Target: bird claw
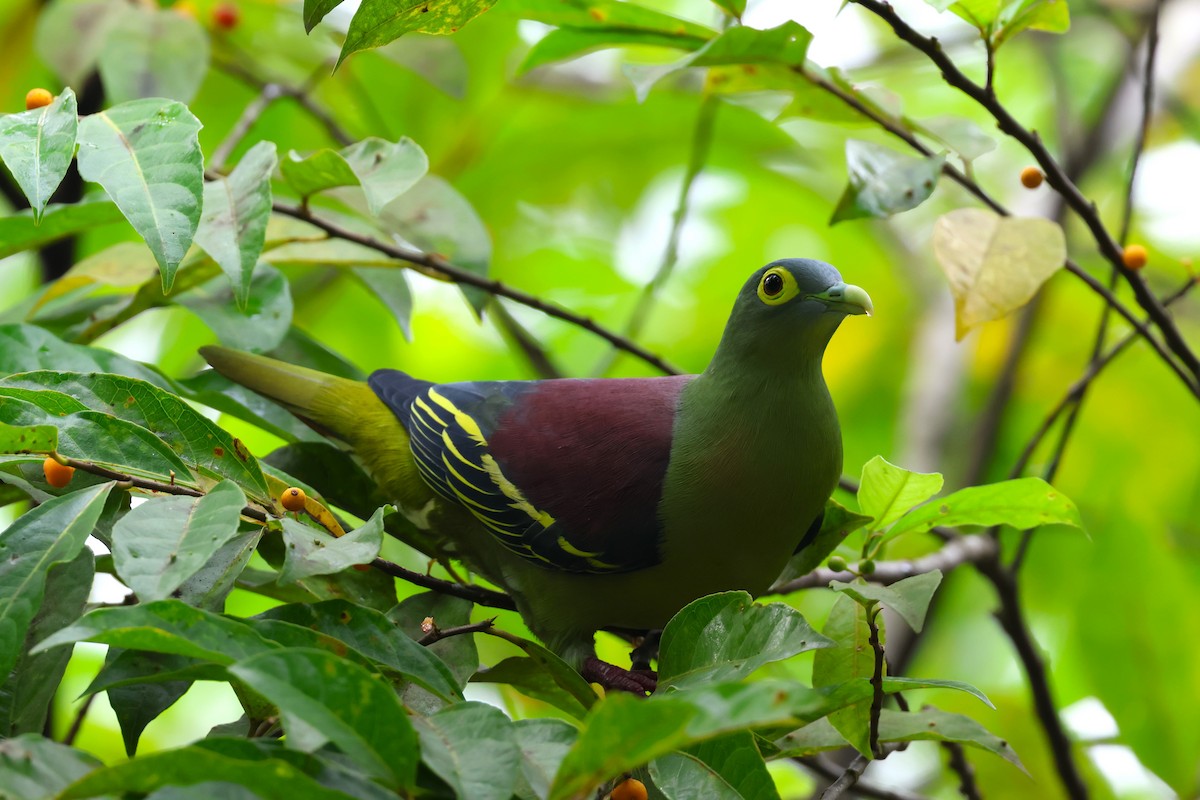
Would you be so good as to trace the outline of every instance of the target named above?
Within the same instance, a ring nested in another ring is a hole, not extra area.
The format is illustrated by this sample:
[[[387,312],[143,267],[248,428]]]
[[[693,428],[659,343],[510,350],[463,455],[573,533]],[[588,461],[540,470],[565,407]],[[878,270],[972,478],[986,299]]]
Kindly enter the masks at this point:
[[[580,674],[588,681],[598,683],[607,690],[619,690],[642,696],[655,691],[657,683],[657,674],[651,670],[628,670],[591,656],[584,660]]]

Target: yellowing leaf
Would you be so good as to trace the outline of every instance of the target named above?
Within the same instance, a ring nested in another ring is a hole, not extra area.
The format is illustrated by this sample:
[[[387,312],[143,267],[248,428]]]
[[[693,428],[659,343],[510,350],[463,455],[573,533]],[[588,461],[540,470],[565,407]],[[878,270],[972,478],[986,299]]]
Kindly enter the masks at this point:
[[[1047,219],[1003,217],[988,209],[960,209],[944,215],[935,223],[933,235],[934,253],[950,284],[956,307],[956,337],[961,340],[969,329],[981,323],[1001,318],[1028,302],[1040,286],[1063,265],[1066,258],[1065,238],[1060,225]]]

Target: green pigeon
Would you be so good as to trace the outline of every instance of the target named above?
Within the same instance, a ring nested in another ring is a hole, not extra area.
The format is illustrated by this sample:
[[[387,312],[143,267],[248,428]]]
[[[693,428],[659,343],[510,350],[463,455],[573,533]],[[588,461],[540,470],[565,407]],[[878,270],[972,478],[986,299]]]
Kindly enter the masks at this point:
[[[842,472],[842,446],[838,419],[820,368],[825,348],[846,314],[870,314],[872,304],[864,289],[846,284],[833,266],[810,259],[783,259],[759,268],[742,286],[712,362],[702,374],[670,377],[433,383],[390,369],[375,371],[365,383],[215,346],[200,351],[219,373],[281,404],[349,449],[404,515],[467,565],[509,593],[532,632],[591,681],[633,691],[653,690],[654,676],[599,661],[594,654],[594,632],[604,628],[658,630],[689,601],[727,589],[761,593],[779,576],[789,558],[816,534],[824,507]]]

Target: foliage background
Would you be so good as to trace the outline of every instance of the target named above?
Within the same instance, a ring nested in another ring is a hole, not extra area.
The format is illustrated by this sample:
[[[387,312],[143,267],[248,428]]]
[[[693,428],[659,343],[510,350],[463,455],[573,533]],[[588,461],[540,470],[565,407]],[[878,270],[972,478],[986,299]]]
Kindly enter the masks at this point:
[[[492,241],[489,275],[620,329],[661,262],[702,99],[696,73],[669,78],[639,103],[621,64],[662,60],[662,51],[639,47],[518,74],[517,65],[545,27],[520,19],[521,3],[505,1],[449,38],[411,37],[349,59],[334,75],[321,66],[337,53],[336,15],[307,38],[292,5],[241,1],[242,23],[230,33],[211,31],[212,2],[195,1],[195,16],[209,27],[213,57],[190,109],[204,122],[200,144],[211,155],[260,89],[243,72],[296,87],[318,75],[308,95],[353,136],[411,137],[429,153],[432,172],[448,179],[471,203]],[[1079,281],[1063,273],[1050,280],[1029,313],[983,326],[956,345],[949,292],[932,256],[929,233],[937,215],[974,202],[945,179],[926,204],[892,219],[826,223],[845,184],[846,138],[889,141],[871,126],[806,117],[772,122],[757,103],[721,103],[673,269],[638,340],[687,370],[702,370],[717,341],[734,292],[750,271],[774,257],[807,256],[829,261],[873,295],[877,316],[844,324],[826,357],[826,374],[842,418],[848,474],[878,452],[907,468],[943,471],[949,487],[1004,477],[1031,434],[1087,362],[1101,303]],[[1200,638],[1200,406],[1140,342],[1106,369],[1090,390],[1054,483],[1079,504],[1089,536],[1059,530],[1037,537],[1023,570],[1021,600],[1051,669],[1057,700],[1085,753],[1089,786],[1101,797],[1192,796],[1200,767]],[[996,91],[1007,106],[1057,152],[1085,153],[1089,164],[1078,181],[1112,227],[1120,217],[1139,112],[1137,61],[1148,5],[1072,2],[1072,31],[1061,38],[1031,32],[1007,44],[998,58]],[[488,321],[479,324],[456,288],[412,274],[411,344],[391,312],[349,275],[333,269],[287,268],[295,324],[366,371],[387,365],[435,380],[535,377],[528,360]],[[954,678],[980,685],[998,706],[984,718],[968,697],[938,697],[941,707],[973,714],[1015,747],[1031,773],[1033,784],[990,756],[973,760],[990,797],[1056,796],[1059,790],[1012,646],[989,615],[996,603],[991,587],[969,568],[950,574],[924,634],[901,659],[907,674]],[[817,33],[810,56],[878,89],[915,119],[948,114],[971,119],[999,142],[973,165],[977,181],[1021,214],[1055,214],[1052,190],[1025,191],[1016,176],[1030,159],[966,98],[946,87],[927,63],[860,8],[822,1],[794,8],[767,0],[751,7],[747,22],[763,28],[793,14]],[[1195,1],[1165,3],[1159,94],[1137,191],[1131,238],[1151,248],[1146,280],[1162,295],[1186,280],[1197,244],[1194,190],[1200,171],[1195,104],[1200,83]],[[203,321],[181,306],[145,313],[97,342],[183,378],[201,367],[196,348],[217,339]],[[61,87],[41,54],[69,43],[38,41],[39,1],[9,0],[0,7],[0,109],[16,111],[30,86]],[[199,684],[142,738],[143,752],[176,744],[237,712],[222,686]],[[587,375],[609,350],[588,332],[510,304],[566,375]],[[268,107],[231,159],[260,138],[302,151],[337,144],[302,106],[286,99]],[[980,76],[984,57],[968,25],[916,2],[896,5],[921,31],[936,32],[965,70]],[[935,747],[919,745],[881,765],[880,776],[942,796],[954,794]],[[35,292],[53,263],[20,253],[0,264],[0,304],[13,308]],[[101,648],[79,646],[59,696],[54,725],[63,731],[74,716],[74,697],[101,665]],[[124,757],[114,722],[100,700],[76,742],[111,763]],[[123,222],[84,234],[75,259],[136,236]],[[1103,276],[1105,267],[1076,221],[1067,225],[1072,254],[1084,268]],[[710,25],[718,14],[701,0],[659,0],[649,5]],[[819,628],[832,600],[827,592],[805,592],[791,599]],[[280,442],[234,419],[222,421],[255,452],[266,454]],[[1198,306],[1189,298],[1175,312],[1188,339],[1200,342]],[[913,540],[888,555],[898,559],[933,550],[937,542]],[[621,355],[612,374],[654,374],[646,365]],[[235,591],[231,611],[260,611],[263,599]],[[801,797],[809,779],[798,771],[778,779]],[[988,407],[1006,378],[1013,392],[998,415]],[[1036,473],[1050,456],[1042,447],[1030,466]],[[1016,340],[1022,346],[1014,369],[1006,368]],[[1113,100],[1108,87],[1129,77]]]

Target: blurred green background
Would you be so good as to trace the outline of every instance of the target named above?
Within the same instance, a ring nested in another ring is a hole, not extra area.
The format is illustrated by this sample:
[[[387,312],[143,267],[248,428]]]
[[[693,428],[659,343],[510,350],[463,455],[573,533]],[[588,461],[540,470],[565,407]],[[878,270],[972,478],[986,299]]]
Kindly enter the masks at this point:
[[[620,330],[662,260],[702,101],[702,71],[673,75],[639,103],[622,66],[672,58],[653,47],[608,51],[518,75],[523,54],[548,29],[501,3],[450,38],[408,36],[387,47],[354,56],[330,74],[348,15],[341,10],[305,37],[297,3],[237,2],[242,21],[231,31],[213,30],[211,1],[195,0],[187,8],[210,35],[211,60],[191,109],[205,125],[200,142],[210,156],[260,89],[241,74],[298,88],[313,79],[310,97],[353,136],[411,137],[429,154],[431,171],[446,178],[470,201],[491,238],[491,276]],[[735,294],[748,273],[774,258],[801,256],[827,260],[872,294],[877,316],[847,321],[829,349],[824,368],[842,420],[847,475],[877,453],[909,469],[944,472],[948,488],[1005,477],[1030,436],[1087,362],[1102,304],[1078,279],[1059,273],[1041,292],[993,445],[979,428],[1019,327],[1015,317],[986,325],[956,344],[950,295],[929,247],[932,224],[940,214],[976,203],[945,179],[925,205],[891,219],[826,224],[846,182],[844,142],[859,139],[893,145],[885,133],[840,114],[774,119],[786,98],[756,95],[719,103],[710,153],[693,188],[678,259],[638,341],[690,372],[705,368]],[[1021,598],[1049,665],[1058,701],[1083,753],[1095,797],[1194,797],[1200,762],[1200,406],[1141,342],[1107,368],[1090,390],[1055,483],[1080,506],[1089,534],[1050,530],[1037,537],[1022,573]],[[1119,224],[1138,115],[1137,46],[1148,4],[1071,2],[1072,31],[1062,37],[1029,33],[1006,45],[997,62],[1000,100],[1059,153],[1089,162],[1078,181],[1113,229]],[[390,310],[342,270],[288,267],[296,325],[364,370],[393,366],[435,380],[536,377],[530,365],[488,319],[480,324],[456,288],[413,274],[412,342],[407,342]],[[939,706],[972,715],[1016,747],[1032,778],[986,755],[972,758],[989,798],[1057,797],[1060,792],[1013,648],[991,616],[996,600],[987,583],[966,567],[948,576],[931,622],[905,665],[908,674],[967,680],[986,691],[998,708],[989,712],[964,695],[940,693]],[[976,180],[1019,214],[1055,215],[1053,191],[1022,189],[1017,173],[1032,160],[966,98],[947,87],[927,63],[861,10],[829,0],[797,4],[764,0],[750,3],[746,23],[763,28],[793,16],[816,34],[810,57],[873,89],[877,98],[917,120],[949,115],[973,120],[998,146],[972,164]],[[1160,295],[1187,281],[1200,237],[1194,188],[1199,184],[1200,2],[1172,0],[1165,9],[1156,109],[1138,185],[1131,237],[1151,250],[1145,277]],[[29,87],[63,88],[47,63],[65,44],[46,32],[45,16],[64,3],[5,0],[0,9],[0,111],[17,111]],[[195,349],[217,338],[191,311],[175,306],[145,313],[97,342],[181,377],[202,367]],[[143,735],[142,752],[186,742],[238,713],[225,685],[199,684]],[[609,349],[594,335],[526,308],[505,304],[567,375],[589,375]],[[301,152],[335,143],[299,103],[284,98],[263,113],[231,159],[262,138]],[[937,34],[962,68],[979,77],[984,57],[971,28],[918,2],[895,6],[923,32]],[[933,744],[919,745],[879,766],[879,776],[944,798],[956,794]],[[18,254],[0,262],[0,306],[14,307],[39,289],[43,272],[36,255]],[[102,663],[102,647],[80,645],[60,696],[57,731],[69,725],[75,697]],[[115,722],[98,701],[77,742],[109,762],[124,758]],[[1090,238],[1074,219],[1067,222],[1071,257],[1097,276],[1107,275]],[[78,244],[76,259],[137,235],[123,223],[91,231]],[[646,4],[712,26],[719,15],[705,0],[658,0]],[[1200,347],[1200,305],[1190,297],[1175,307],[1185,337]],[[281,442],[228,418],[223,422],[261,456]],[[789,597],[819,626],[832,599],[821,591]],[[898,542],[888,558],[912,557],[936,548],[936,540]],[[609,374],[654,374],[649,366],[621,356]],[[803,797],[808,778],[781,768],[780,784]],[[235,593],[230,610],[252,612],[263,599]],[[1051,451],[1042,447],[1028,473],[1040,474]]]

